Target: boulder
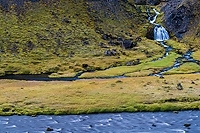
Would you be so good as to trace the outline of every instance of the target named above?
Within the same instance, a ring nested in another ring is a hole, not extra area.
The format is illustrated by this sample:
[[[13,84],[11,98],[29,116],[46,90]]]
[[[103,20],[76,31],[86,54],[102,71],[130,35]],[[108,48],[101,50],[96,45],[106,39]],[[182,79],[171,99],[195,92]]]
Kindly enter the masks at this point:
[[[130,66],[134,64],[134,63],[130,61],[131,62],[128,62],[124,65],[129,66]]]
[[[148,39],[154,40],[154,31],[155,25],[151,24],[147,27],[147,31],[146,36]]]
[[[136,47],[137,42],[133,43],[130,39],[125,39],[122,43],[122,45],[125,49],[129,49],[134,47],[135,45]]]
[[[116,49],[112,49],[110,52],[110,50],[106,50],[104,53],[105,56],[113,56],[111,55],[115,56],[117,53],[116,54]]]
[[[111,54],[115,56],[116,54],[116,49],[112,49]]]
[[[111,56],[111,51],[110,50],[106,50],[104,53],[105,56]]]
[[[179,90],[183,90],[183,88],[181,84],[182,83],[178,83],[176,88]]]

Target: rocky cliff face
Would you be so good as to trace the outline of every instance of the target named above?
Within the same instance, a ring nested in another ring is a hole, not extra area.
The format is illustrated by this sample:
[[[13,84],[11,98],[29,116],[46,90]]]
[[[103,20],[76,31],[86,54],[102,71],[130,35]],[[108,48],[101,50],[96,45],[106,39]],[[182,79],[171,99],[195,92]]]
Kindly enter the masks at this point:
[[[200,5],[198,0],[175,0],[171,1],[165,2],[164,6],[161,8],[161,12],[164,12],[164,20],[163,22],[167,28],[169,30],[178,38],[183,38],[186,33],[191,30],[195,27],[198,26],[199,20]],[[196,32],[198,31],[194,31],[192,32]]]

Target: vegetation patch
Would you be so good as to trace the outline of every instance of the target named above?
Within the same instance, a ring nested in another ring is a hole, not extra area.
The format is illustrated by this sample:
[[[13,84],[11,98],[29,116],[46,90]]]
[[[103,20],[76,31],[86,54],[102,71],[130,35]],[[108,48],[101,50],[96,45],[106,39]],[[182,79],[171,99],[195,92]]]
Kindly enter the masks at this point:
[[[194,60],[199,60],[200,62],[200,50],[199,50],[195,52],[190,56],[193,57]]]
[[[181,57],[181,56],[173,52],[168,56],[166,57],[161,60],[160,60],[153,62],[142,63],[138,65],[134,66],[123,66],[111,68],[103,71],[97,71],[88,73],[84,73],[80,76],[78,77],[81,78],[98,77],[110,77],[121,76],[127,73],[136,72],[140,73],[139,72],[141,71],[151,69],[156,69],[151,72],[154,73],[158,70],[160,69],[160,72],[162,69],[160,68],[163,68],[173,66],[174,62],[175,62],[175,58]]]
[[[200,70],[200,66],[198,64],[194,63],[185,63],[178,68],[172,69],[168,71],[163,73],[164,74],[168,74],[166,75],[173,74],[183,74],[190,73],[199,72]]]
[[[199,89],[200,80],[196,77],[199,77],[199,74],[187,74],[183,75],[168,75],[164,76],[164,79],[157,77],[142,77],[132,78],[110,79],[92,79],[72,81],[26,81],[4,80],[0,80],[0,93],[2,94],[0,97],[0,115],[38,115],[42,114],[51,115],[74,114],[91,113],[120,112],[124,111],[128,112],[143,111],[168,111],[175,110],[200,109],[199,102],[200,87]],[[181,82],[183,89],[179,90],[175,87]]]

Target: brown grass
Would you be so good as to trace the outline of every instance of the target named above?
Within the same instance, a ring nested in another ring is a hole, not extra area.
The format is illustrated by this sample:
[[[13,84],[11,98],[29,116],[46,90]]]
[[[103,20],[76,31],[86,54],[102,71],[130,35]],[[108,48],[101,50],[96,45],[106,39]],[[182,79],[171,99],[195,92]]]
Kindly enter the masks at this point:
[[[137,111],[157,111],[176,110],[193,109],[194,107],[199,109],[200,89],[200,80],[196,77],[200,77],[200,74],[187,74],[185,75],[169,75],[162,79],[158,77],[143,77],[119,79],[98,79],[70,81],[53,81],[49,82],[41,81],[27,81],[5,80],[0,80],[0,94],[1,92],[0,101],[0,115],[17,114],[23,114],[27,115],[36,114],[68,114],[91,113],[106,112]],[[178,83],[181,83],[184,89],[182,90],[177,90],[176,87]],[[3,110],[7,110],[6,112]],[[171,108],[176,107],[178,108]]]

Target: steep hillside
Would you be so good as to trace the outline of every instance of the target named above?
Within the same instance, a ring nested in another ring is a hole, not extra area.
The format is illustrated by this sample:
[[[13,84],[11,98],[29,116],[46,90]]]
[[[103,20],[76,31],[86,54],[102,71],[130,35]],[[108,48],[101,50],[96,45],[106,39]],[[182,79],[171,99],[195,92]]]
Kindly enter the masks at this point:
[[[136,5],[130,2],[122,0],[100,1],[63,0],[55,2],[53,1],[47,2],[24,2],[24,5],[19,6],[12,4],[8,4],[6,9],[2,7],[1,15],[1,40],[0,44],[1,58],[1,74],[29,74],[52,73],[58,72],[66,76],[74,76],[77,72],[94,70],[99,69],[103,69],[114,66],[124,65],[130,61],[140,63],[160,57],[164,54],[164,49],[155,42],[145,38],[146,28],[142,26],[148,25],[146,9],[147,6]]]
[[[168,29],[173,34],[180,40],[185,42],[185,43],[189,45],[189,44],[199,48],[200,30],[200,15],[199,17],[200,9],[200,4],[199,0],[172,0],[174,1],[164,2],[163,5],[160,11],[164,12],[164,19],[163,23]]]
[[[54,77],[60,76],[63,77],[70,77],[79,72],[103,69],[115,66],[135,65],[159,58],[164,55],[165,50],[156,42],[152,40],[153,26],[149,22],[146,10],[155,7],[158,11],[160,7],[164,13],[164,18],[162,12],[158,17],[156,23],[161,24],[163,23],[171,33],[172,40],[165,42],[179,49],[177,53],[182,53],[187,51],[191,47],[198,48],[199,30],[199,19],[198,15],[199,11],[199,5],[198,1],[194,1],[189,7],[185,7],[184,1],[180,2],[172,9],[167,6],[171,3],[173,5],[173,1],[163,2],[156,0],[141,1],[133,0],[102,0],[98,1],[88,0],[45,0],[41,1],[33,0],[17,0],[9,1],[1,0],[0,25],[0,33],[1,37],[0,46],[0,69],[0,75],[11,74],[36,74],[47,73]],[[178,19],[176,24],[171,16],[177,12],[183,17],[184,21],[182,24]],[[193,11],[191,18],[185,17],[182,10],[183,7]],[[176,42],[176,38],[184,37],[180,44]],[[151,15],[155,14],[151,9],[150,11]]]

